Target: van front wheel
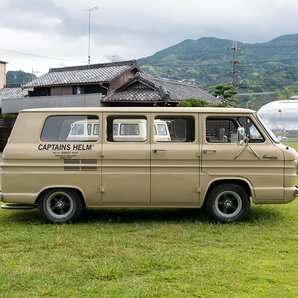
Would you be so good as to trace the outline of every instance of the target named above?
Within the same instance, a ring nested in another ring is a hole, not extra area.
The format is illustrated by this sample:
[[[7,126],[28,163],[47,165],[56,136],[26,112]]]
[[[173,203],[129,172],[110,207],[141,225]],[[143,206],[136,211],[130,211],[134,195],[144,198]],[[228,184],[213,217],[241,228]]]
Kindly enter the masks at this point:
[[[248,216],[250,209],[250,200],[246,191],[243,187],[237,184],[221,184],[214,187],[209,193],[206,199],[205,207],[207,211],[212,218],[221,222],[225,223],[243,220]]]
[[[81,215],[83,207],[82,202],[77,192],[73,190],[69,189],[51,189],[53,190],[46,191],[41,197],[38,203],[38,208],[40,214],[46,222],[53,223],[69,223],[74,221]]]

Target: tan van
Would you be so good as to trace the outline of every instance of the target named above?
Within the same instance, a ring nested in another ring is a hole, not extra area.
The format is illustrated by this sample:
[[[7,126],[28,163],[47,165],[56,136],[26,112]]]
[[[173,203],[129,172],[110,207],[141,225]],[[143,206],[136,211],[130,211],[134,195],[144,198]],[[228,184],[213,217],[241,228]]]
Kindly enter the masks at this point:
[[[297,192],[295,185],[298,155],[295,150],[280,143],[273,134],[251,110],[231,108],[58,108],[56,109],[33,109],[23,111],[19,114],[8,143],[3,153],[1,179],[1,199],[4,203],[1,208],[9,209],[38,207],[40,213],[46,221],[54,223],[72,222],[79,217],[84,207],[150,207],[199,208],[204,206],[208,213],[216,220],[223,222],[230,222],[244,219],[248,215],[251,201],[256,204],[288,203],[294,200]]]

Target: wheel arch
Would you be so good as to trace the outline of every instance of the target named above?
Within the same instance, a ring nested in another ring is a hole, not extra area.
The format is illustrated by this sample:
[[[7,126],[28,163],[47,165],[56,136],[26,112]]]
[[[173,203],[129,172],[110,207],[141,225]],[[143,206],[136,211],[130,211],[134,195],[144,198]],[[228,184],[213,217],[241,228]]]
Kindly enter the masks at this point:
[[[41,197],[47,192],[53,190],[61,189],[66,190],[71,190],[77,193],[82,203],[83,207],[86,207],[86,205],[83,194],[81,190],[77,188],[69,186],[52,186],[44,189],[40,192],[35,201],[35,204],[38,204]]]
[[[249,182],[245,180],[241,179],[234,178],[230,178],[228,179],[220,179],[212,181],[208,187],[206,192],[204,196],[203,203],[202,205],[204,205],[208,196],[208,195],[213,188],[219,185],[224,184],[235,184],[239,185],[243,187],[247,193],[248,197],[254,197],[254,192],[253,194],[252,188]]]

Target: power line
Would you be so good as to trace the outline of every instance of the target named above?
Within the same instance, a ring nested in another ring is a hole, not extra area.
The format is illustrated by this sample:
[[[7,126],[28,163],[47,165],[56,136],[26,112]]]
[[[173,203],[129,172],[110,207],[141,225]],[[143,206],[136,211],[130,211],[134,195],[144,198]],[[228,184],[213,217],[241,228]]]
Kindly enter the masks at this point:
[[[56,57],[52,57],[40,55],[33,54],[19,51],[4,48],[0,48],[0,50],[1,50],[5,51],[19,54],[33,57],[45,59],[51,60],[66,61],[81,63],[83,63],[83,61],[68,59]]]

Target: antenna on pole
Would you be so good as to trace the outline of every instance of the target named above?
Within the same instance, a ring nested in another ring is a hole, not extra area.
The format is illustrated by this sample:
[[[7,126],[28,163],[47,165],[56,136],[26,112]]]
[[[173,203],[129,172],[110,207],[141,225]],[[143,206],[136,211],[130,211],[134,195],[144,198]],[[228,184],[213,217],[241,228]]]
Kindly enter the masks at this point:
[[[233,44],[231,50],[233,51],[232,66],[232,84],[235,88],[237,85],[238,78],[237,73],[237,64],[240,62],[237,59],[237,52],[239,49],[237,43],[237,41],[233,41]]]
[[[90,65],[91,56],[90,55],[90,43],[91,27],[91,12],[95,10],[98,10],[99,8],[100,7],[97,6],[87,9],[89,13],[88,31],[88,65]]]

